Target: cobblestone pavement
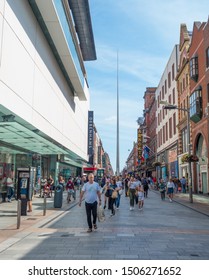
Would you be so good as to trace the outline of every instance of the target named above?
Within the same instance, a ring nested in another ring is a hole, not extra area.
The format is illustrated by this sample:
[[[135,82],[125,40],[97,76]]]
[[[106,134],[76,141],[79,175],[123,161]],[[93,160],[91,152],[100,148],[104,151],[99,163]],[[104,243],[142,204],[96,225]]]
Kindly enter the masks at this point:
[[[86,233],[87,226],[84,202],[80,208],[77,204],[77,201],[71,203],[71,205],[65,204],[65,198],[62,209],[53,209],[53,199],[48,200],[47,215],[43,216],[41,206],[36,207],[39,202],[40,205],[40,199],[35,199],[33,203],[34,209],[32,213],[24,218],[21,222],[21,227],[17,230],[14,223],[6,228],[0,230],[0,260],[28,260],[32,259],[37,260],[47,259],[60,260],[76,259],[119,260],[142,259],[147,260],[151,259],[164,260],[209,260],[209,205],[209,201],[208,197],[198,196],[194,195],[194,204],[189,203],[189,199],[188,194],[176,194],[174,203],[170,203],[168,199],[161,201],[159,193],[155,191],[150,191],[143,210],[139,211],[135,205],[134,211],[129,211],[129,198],[122,196],[120,208],[111,218],[109,210],[105,210],[106,220],[102,223],[98,223],[98,229],[91,233]],[[9,203],[3,207],[11,207]]]

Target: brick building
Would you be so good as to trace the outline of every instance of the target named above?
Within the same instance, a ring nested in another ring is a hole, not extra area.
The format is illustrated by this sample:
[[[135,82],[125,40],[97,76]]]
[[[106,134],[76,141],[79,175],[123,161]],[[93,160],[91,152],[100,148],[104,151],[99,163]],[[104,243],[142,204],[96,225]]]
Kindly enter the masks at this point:
[[[178,71],[176,78],[177,83],[178,99],[178,108],[181,108],[178,111],[178,116],[179,120],[178,127],[178,152],[179,174],[180,179],[183,175],[188,179],[189,168],[188,163],[182,162],[182,158],[188,151],[189,146],[188,145],[188,129],[187,125],[188,119],[188,115],[186,111],[180,110],[183,109],[189,110],[190,85],[189,80],[189,49],[191,41],[192,32],[188,32],[186,24],[181,24],[180,29],[180,38],[179,49],[180,55]],[[192,131],[190,126],[190,135],[191,137]],[[191,138],[190,141],[191,143]]]
[[[155,97],[156,87],[147,87],[144,96],[144,120],[145,126],[143,138],[144,157],[145,159],[147,168],[146,172],[147,176],[151,176],[156,177],[156,168],[152,165],[155,160],[155,155],[157,148],[157,142],[156,129],[157,125],[156,114],[156,99]]]
[[[209,35],[208,22],[206,23],[194,22],[192,39],[189,51],[190,67],[190,117],[192,129],[192,150],[191,152],[199,157],[199,163],[192,163],[193,175],[193,188],[194,192],[203,193],[208,193],[208,147],[208,112],[208,95],[207,97],[208,89],[208,74],[208,67],[206,57],[206,50],[208,50],[208,39]]]

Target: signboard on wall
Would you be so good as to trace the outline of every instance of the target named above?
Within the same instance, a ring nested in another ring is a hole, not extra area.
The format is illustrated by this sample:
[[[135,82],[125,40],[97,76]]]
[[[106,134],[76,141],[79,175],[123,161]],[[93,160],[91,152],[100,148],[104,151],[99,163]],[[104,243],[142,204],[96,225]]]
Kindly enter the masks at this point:
[[[102,165],[101,164],[101,146],[98,146],[98,164]]]
[[[138,155],[138,161],[140,161],[142,157],[142,130],[139,128],[138,127],[137,134],[137,141]]]
[[[94,120],[93,111],[89,111],[88,114],[88,147],[89,163],[92,164],[93,164],[93,137],[94,133],[93,128]]]

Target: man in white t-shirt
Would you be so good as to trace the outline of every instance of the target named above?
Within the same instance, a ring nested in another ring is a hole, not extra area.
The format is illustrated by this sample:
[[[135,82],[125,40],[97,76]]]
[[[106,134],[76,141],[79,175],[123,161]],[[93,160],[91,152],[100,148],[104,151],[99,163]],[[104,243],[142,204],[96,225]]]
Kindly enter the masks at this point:
[[[97,217],[97,196],[99,199],[99,205],[101,205],[101,196],[100,187],[98,183],[94,181],[94,177],[93,173],[90,173],[88,176],[88,182],[84,184],[81,191],[80,198],[79,206],[81,206],[82,199],[84,194],[85,194],[85,205],[87,217],[87,222],[89,227],[87,231],[88,233],[92,232],[92,227],[95,229],[97,229],[96,221]],[[92,216],[93,218],[93,227],[92,224]]]

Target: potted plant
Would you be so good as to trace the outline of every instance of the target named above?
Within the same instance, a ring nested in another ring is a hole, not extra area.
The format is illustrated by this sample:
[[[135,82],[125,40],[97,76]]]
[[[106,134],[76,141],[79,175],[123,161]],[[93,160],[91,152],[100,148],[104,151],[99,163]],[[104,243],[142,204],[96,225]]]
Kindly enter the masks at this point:
[[[153,162],[152,165],[154,167],[161,166],[161,162]]]
[[[189,161],[194,162],[198,162],[199,160],[199,158],[195,155],[190,155],[189,160]]]
[[[189,162],[198,162],[199,160],[199,158],[195,155],[190,155],[187,154],[183,155],[181,159],[182,163]]]
[[[181,161],[182,163],[189,162],[189,155],[188,154],[184,154],[181,159]]]

